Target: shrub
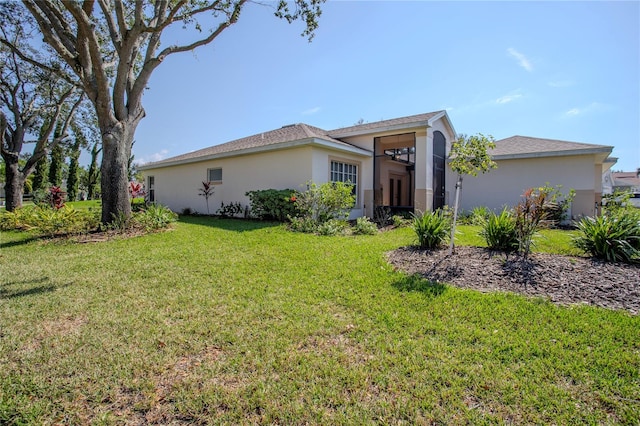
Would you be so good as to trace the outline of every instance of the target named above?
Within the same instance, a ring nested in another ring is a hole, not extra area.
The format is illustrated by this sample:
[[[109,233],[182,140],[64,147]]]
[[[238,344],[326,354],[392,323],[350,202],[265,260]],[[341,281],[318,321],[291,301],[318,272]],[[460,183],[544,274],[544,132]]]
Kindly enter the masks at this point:
[[[299,192],[293,195],[294,201],[300,216],[305,216],[309,217],[319,225],[332,219],[347,219],[351,210],[355,204],[356,198],[353,192],[353,185],[347,182],[329,182],[319,185],[311,182],[307,184],[307,190],[303,192]]]
[[[448,240],[451,227],[451,221],[449,215],[443,210],[440,209],[434,212],[427,212],[420,214],[414,214],[412,227],[418,239],[420,249],[431,249],[439,247]]]
[[[345,232],[349,225],[345,220],[337,219],[330,219],[317,225],[317,233],[324,236],[332,236],[341,234]]]
[[[152,231],[167,228],[172,223],[176,221],[178,217],[177,214],[172,211],[167,207],[159,204],[150,204],[146,209],[132,215],[131,222],[132,226],[138,226],[147,231]]]
[[[300,214],[296,205],[296,191],[291,189],[280,190],[272,189],[251,191],[244,194],[250,198],[250,207],[252,216],[264,220],[272,220],[284,222],[289,218],[296,217]]]
[[[573,245],[595,257],[611,262],[637,263],[640,259],[640,212],[632,209],[615,209],[611,212],[607,212],[597,218],[585,217],[577,225],[580,233],[573,241]]]
[[[509,210],[505,209],[499,214],[491,213],[486,221],[480,234],[485,240],[489,248],[493,250],[499,250],[508,252],[517,250],[519,245],[516,233],[516,228],[515,221],[512,214]]]
[[[484,206],[480,206],[473,208],[469,216],[469,222],[471,225],[482,226],[486,224],[490,217],[492,217],[493,213],[488,207]]]
[[[318,227],[316,223],[309,217],[304,216],[302,217],[290,217],[290,229],[295,232],[310,233],[315,233]]]
[[[562,186],[560,185],[553,187],[546,183],[545,186],[538,188],[538,192],[543,192],[546,194],[546,198],[543,207],[545,214],[544,221],[540,224],[545,226],[557,227],[567,218],[566,215],[571,203],[575,197],[575,190],[571,189],[567,195],[565,196],[561,191]]]
[[[97,229],[100,223],[99,216],[99,212],[83,211],[77,210],[71,206],[67,205],[57,209],[41,206],[30,206],[17,209],[13,212],[6,212],[0,218],[0,229],[5,230],[21,230],[30,231],[43,236],[50,236],[70,234],[79,234],[88,232]]]
[[[216,214],[224,218],[229,218],[234,217],[242,213],[244,210],[243,206],[239,202],[231,203],[225,205],[224,202],[221,202],[221,206],[216,212]]]
[[[516,236],[518,240],[518,251],[526,259],[530,252],[534,237],[548,215],[545,209],[545,204],[548,199],[548,195],[545,187],[535,189],[531,188],[524,192],[522,200],[515,206],[515,224]]]
[[[354,226],[352,230],[353,234],[360,235],[375,235],[378,231],[377,225],[370,220],[369,218],[365,217],[358,217]]]

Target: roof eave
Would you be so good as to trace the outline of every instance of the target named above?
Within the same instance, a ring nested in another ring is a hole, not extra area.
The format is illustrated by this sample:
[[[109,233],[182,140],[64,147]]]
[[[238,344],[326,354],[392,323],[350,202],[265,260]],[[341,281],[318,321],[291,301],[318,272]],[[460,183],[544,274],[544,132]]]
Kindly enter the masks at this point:
[[[531,152],[529,153],[505,154],[499,155],[492,155],[492,160],[505,160],[516,159],[533,158],[546,157],[569,156],[581,155],[602,154],[610,154],[612,150],[612,147],[604,147],[600,148],[595,148],[581,149],[557,151]],[[606,156],[603,161],[607,158]]]
[[[142,171],[188,164],[206,161],[247,155],[271,151],[274,151],[307,145],[318,146],[362,156],[369,157],[373,156],[372,152],[353,146],[329,141],[315,137],[302,139],[293,141],[288,141],[270,145],[249,148],[213,154],[191,158],[171,161],[151,163],[139,166],[138,169]]]

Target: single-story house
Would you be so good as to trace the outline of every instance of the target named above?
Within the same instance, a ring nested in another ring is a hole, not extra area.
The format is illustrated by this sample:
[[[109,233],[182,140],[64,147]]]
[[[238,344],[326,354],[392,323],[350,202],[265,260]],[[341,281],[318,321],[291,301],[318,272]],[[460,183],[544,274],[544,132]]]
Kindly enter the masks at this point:
[[[520,136],[514,136],[496,141],[496,148],[489,151],[498,168],[488,173],[464,178],[461,205],[463,209],[471,209],[477,206],[486,206],[494,210],[517,204],[525,190],[544,186],[561,186],[561,191],[566,195],[571,189],[575,190],[575,197],[568,213],[569,218],[578,218],[584,216],[592,216],[599,213],[598,206],[602,199],[602,175],[614,164],[608,160],[613,148],[608,146]]]
[[[426,211],[452,204],[456,177],[447,165],[447,156],[457,135],[445,110],[352,126],[327,131],[307,124],[294,124],[141,166],[149,198],[179,212],[189,209],[201,212],[206,211],[205,201],[198,191],[204,181],[213,182],[215,192],[210,207],[214,213],[222,202],[248,204],[247,191],[266,189],[303,189],[306,182],[348,181],[354,184],[357,201],[350,217],[373,216],[376,207],[383,206],[398,211]],[[461,205],[464,210],[484,205],[498,211],[504,205],[515,205],[525,189],[550,183],[577,190],[572,215],[593,214],[595,202],[600,201],[603,164],[613,147],[515,136],[498,142],[491,153],[499,168],[476,178],[467,177],[464,181]]]
[[[267,189],[303,189],[306,183],[312,181],[319,184],[330,181],[348,181],[355,185],[356,205],[351,214],[352,218],[363,216],[374,217],[374,206],[389,206],[397,209],[425,211],[444,206],[446,202],[446,154],[456,133],[445,110],[358,125],[328,131],[306,124],[295,124],[144,165],[139,168],[144,174],[149,198],[179,212],[187,208],[201,212],[206,211],[205,200],[197,194],[203,181],[212,181],[216,188],[210,211],[216,211],[222,202],[248,204],[247,191]]]

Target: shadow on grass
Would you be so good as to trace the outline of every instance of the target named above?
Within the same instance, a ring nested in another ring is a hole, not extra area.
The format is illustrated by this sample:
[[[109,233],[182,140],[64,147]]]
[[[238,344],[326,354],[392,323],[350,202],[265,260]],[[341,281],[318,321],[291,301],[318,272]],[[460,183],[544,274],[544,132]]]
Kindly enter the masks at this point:
[[[180,222],[189,224],[205,226],[231,231],[242,232],[258,230],[268,228],[279,227],[282,223],[276,222],[265,221],[250,219],[231,219],[208,216],[190,216],[182,215],[178,218]]]
[[[26,296],[48,293],[55,291],[55,290],[69,286],[70,284],[61,285],[45,284],[51,280],[47,277],[43,277],[36,279],[31,279],[12,282],[0,285],[0,299],[11,299]],[[10,287],[15,287],[17,286],[22,287],[19,289],[13,289]]]
[[[428,280],[424,278],[419,274],[414,274],[412,275],[405,275],[398,280],[392,283],[393,287],[400,291],[411,292],[418,292],[423,294],[428,297],[435,297],[439,296],[445,292],[447,288],[446,285],[433,281]]]
[[[38,236],[31,236],[23,238],[6,242],[0,242],[0,249],[14,247],[23,245],[42,239]]]

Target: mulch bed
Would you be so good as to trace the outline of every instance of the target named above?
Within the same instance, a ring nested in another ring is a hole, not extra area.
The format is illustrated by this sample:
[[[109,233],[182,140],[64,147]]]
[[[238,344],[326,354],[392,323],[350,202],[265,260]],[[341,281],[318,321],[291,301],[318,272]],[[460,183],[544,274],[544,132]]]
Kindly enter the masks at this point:
[[[566,305],[583,303],[606,308],[624,310],[636,315],[640,312],[640,265],[616,264],[583,257],[579,257],[534,253],[526,260],[517,255],[491,251],[485,248],[465,246],[456,247],[453,256],[448,256],[448,249],[432,250],[421,250],[415,247],[402,247],[387,254],[388,261],[397,269],[410,274],[418,274],[431,281],[450,284],[457,287],[473,289],[485,292],[500,291],[507,291],[531,296],[547,298],[555,303]]]

